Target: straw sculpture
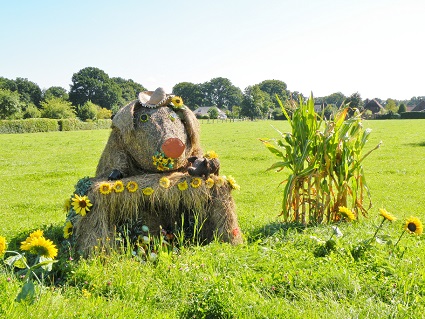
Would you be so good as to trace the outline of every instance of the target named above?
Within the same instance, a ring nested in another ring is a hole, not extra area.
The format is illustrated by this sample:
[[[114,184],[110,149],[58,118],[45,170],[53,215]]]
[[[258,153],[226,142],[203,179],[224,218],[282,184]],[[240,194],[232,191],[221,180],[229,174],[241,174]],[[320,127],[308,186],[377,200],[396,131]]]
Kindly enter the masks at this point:
[[[239,228],[231,191],[238,187],[233,178],[218,175],[219,169],[219,162],[215,152],[203,154],[199,140],[199,125],[195,116],[182,102],[180,98],[165,93],[160,87],[155,91],[141,92],[138,99],[120,109],[114,117],[110,136],[98,164],[95,177],[81,179],[77,184],[68,213],[65,234],[75,245],[76,250],[83,255],[88,255],[94,246],[105,245],[115,236],[116,230],[131,225],[145,225],[153,236],[159,236],[161,229],[170,232],[176,231],[176,227],[190,237],[197,230],[200,242],[209,242],[215,238],[234,244],[242,243],[242,236]]]

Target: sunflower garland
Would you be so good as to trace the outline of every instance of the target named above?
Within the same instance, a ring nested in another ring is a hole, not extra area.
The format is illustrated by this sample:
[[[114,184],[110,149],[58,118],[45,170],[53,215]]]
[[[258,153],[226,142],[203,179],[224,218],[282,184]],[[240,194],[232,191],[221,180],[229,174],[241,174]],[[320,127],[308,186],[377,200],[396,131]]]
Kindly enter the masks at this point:
[[[231,176],[229,176],[228,175],[227,180],[230,185],[232,189],[240,190],[240,186],[236,183],[235,179]]]
[[[124,190],[124,185],[122,181],[118,180],[119,181],[115,181],[115,182],[112,188],[113,188],[114,192],[119,193],[123,192]]]
[[[218,187],[222,187],[224,185],[225,181],[225,180],[222,176],[218,176],[215,182],[215,185]]]
[[[169,179],[166,177],[162,177],[159,182],[159,185],[164,188],[166,189],[170,187],[171,183]]]
[[[205,158],[210,159],[218,158],[218,154],[214,151],[207,151],[207,152],[204,156]]]
[[[180,191],[184,191],[188,189],[188,184],[186,180],[183,181],[177,184],[178,188]]]
[[[106,195],[111,193],[112,189],[111,185],[107,182],[104,182],[99,185],[99,189],[100,193]]]
[[[138,190],[138,186],[137,182],[133,181],[129,181],[126,186],[127,190],[131,193],[133,193],[137,191]]]
[[[211,189],[214,185],[214,180],[212,178],[208,178],[205,182],[206,187],[209,189]]]
[[[153,156],[152,157],[153,165],[156,166],[157,169],[161,171],[166,171],[171,169],[174,167],[175,163],[174,159],[166,157],[164,153],[160,152],[158,152]]]
[[[154,193],[154,189],[150,187],[145,187],[147,188],[144,188],[142,192],[144,193],[142,194],[149,196],[153,194]]]
[[[190,184],[192,187],[193,188],[199,188],[197,187],[201,186],[202,182],[202,179],[197,177],[196,177],[194,178],[193,178]]]
[[[80,214],[81,216],[85,216],[88,211],[90,211],[90,207],[93,205],[90,201],[88,197],[86,195],[82,196],[80,196],[76,194],[74,194],[74,196],[72,199],[72,204],[73,208],[77,214]]]

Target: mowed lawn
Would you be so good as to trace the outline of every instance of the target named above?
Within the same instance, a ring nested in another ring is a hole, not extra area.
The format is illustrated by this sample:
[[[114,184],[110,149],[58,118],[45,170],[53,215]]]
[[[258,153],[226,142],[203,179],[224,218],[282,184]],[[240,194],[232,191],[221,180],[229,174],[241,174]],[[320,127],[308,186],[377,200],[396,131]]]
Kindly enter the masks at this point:
[[[148,273],[158,289],[141,299],[134,297],[139,288],[129,288],[121,281],[122,291],[106,296],[93,288],[91,299],[81,295],[83,285],[73,276],[73,283],[41,296],[38,305],[29,306],[34,318],[45,318],[50,313],[54,318],[61,311],[66,311],[68,317],[96,318],[100,317],[129,318],[143,315],[170,318],[187,315],[189,307],[210,309],[199,300],[218,305],[228,305],[227,313],[236,318],[272,318],[276,317],[323,318],[339,316],[343,318],[379,318],[383,317],[408,318],[425,307],[425,264],[423,239],[405,235],[399,246],[408,248],[402,258],[379,261],[374,264],[368,261],[338,261],[338,255],[319,258],[312,256],[315,243],[308,238],[320,236],[326,241],[330,227],[312,227],[301,232],[280,229],[278,215],[281,210],[282,188],[278,184],[287,178],[287,172],[265,171],[277,159],[260,143],[259,138],[279,138],[278,130],[284,132],[289,131],[289,123],[282,121],[201,123],[201,141],[204,151],[214,150],[218,153],[221,163],[220,174],[233,176],[241,187],[241,191],[234,191],[240,227],[246,238],[247,245],[232,247],[216,243],[208,246],[190,248],[164,266],[140,265]],[[109,130],[0,135],[0,234],[9,238],[46,226],[62,227],[65,219],[64,202],[73,193],[75,183],[82,177],[94,175],[97,163],[109,135]],[[385,226],[384,233],[397,239],[402,229],[403,220],[410,216],[418,216],[424,223],[425,190],[425,120],[390,120],[386,121],[363,121],[364,127],[373,129],[365,150],[373,149],[381,140],[383,144],[365,160],[364,167],[373,205],[367,218],[360,218],[358,222],[340,226],[348,239],[342,246],[372,235],[379,224],[378,208],[382,207],[398,217],[399,221]],[[211,262],[204,276],[196,276],[190,281],[178,271],[168,285],[164,277],[165,269],[204,265]],[[117,270],[88,263],[76,266],[76,273],[85,269],[85,274],[101,271],[98,286],[108,278],[116,277],[123,282],[125,275],[116,275]],[[20,282],[7,286],[5,279],[11,274],[2,272],[0,287],[12,294]],[[24,308],[3,307],[3,312],[18,319]],[[379,269],[366,275],[364,270],[375,267],[392,267],[390,275]],[[294,287],[298,268],[305,272],[304,282]],[[308,284],[309,279],[328,275],[329,282],[319,284],[317,280]],[[118,313],[122,307],[130,306],[126,302],[140,304],[139,308]],[[215,286],[212,301],[204,292]],[[341,280],[343,288],[331,285],[334,280]],[[344,273],[336,276],[332,265],[338,265],[338,271]],[[282,283],[286,275],[290,277],[286,287]],[[392,296],[379,296],[388,292],[395,289]],[[50,298],[55,298],[55,305],[48,306]],[[97,310],[91,311],[95,297]],[[378,288],[369,287],[376,281]],[[14,296],[10,296],[7,302],[13,302]],[[159,289],[169,289],[168,294]],[[212,261],[212,255],[218,258]]]

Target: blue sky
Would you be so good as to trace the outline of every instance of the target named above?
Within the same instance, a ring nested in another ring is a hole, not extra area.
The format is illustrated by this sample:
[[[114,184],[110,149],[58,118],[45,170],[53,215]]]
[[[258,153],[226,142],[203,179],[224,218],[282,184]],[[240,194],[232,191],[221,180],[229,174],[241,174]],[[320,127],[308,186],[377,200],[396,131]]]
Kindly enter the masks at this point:
[[[363,99],[376,97],[402,99],[425,95],[424,26],[425,0],[216,0],[212,1],[192,0],[138,0],[106,1],[84,0],[65,1],[37,0],[0,0],[0,76],[12,79],[23,77],[38,84],[42,89],[52,86],[61,86],[68,90],[74,73],[88,66],[100,68],[110,76],[131,79],[152,90],[162,85],[169,93],[175,84],[182,82],[202,83],[216,77],[225,77],[241,89],[268,79],[283,80],[291,91],[299,91],[308,96],[311,90],[315,96],[324,96],[339,91],[347,95],[358,91]]]

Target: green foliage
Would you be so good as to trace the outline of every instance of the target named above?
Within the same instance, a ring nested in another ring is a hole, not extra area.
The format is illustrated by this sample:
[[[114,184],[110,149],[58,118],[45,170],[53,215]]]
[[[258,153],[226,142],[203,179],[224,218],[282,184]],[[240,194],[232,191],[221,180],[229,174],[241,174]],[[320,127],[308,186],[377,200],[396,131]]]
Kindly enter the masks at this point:
[[[407,111],[406,105],[403,103],[401,103],[399,107],[397,112],[400,114]]]
[[[258,84],[258,86],[260,90],[268,94],[269,97],[272,103],[274,103],[274,106],[268,106],[271,108],[277,108],[280,106],[279,101],[285,102],[288,98],[288,95],[287,86],[285,82],[277,80],[265,80]]]
[[[425,112],[415,111],[413,112],[405,112],[401,114],[400,115],[402,119],[425,119]]]
[[[384,108],[388,111],[394,113],[398,112],[398,107],[396,103],[393,99],[387,99],[386,103]]]
[[[219,114],[218,109],[215,107],[211,107],[208,111],[208,117],[211,119],[217,119]]]
[[[172,90],[173,94],[180,96],[183,100],[185,105],[189,107],[192,111],[203,105],[203,94],[201,90],[201,86],[199,85],[188,82],[182,82],[175,85]]]
[[[362,162],[369,153],[363,155],[362,150],[369,137],[370,130],[363,130],[360,114],[346,120],[348,108],[342,109],[333,119],[327,120],[320,119],[314,110],[314,101],[312,96],[306,103],[301,99],[299,106],[292,115],[292,119],[286,116],[293,130],[289,133],[281,133],[281,139],[273,142],[269,139],[262,139],[264,146],[281,160],[272,165],[268,170],[279,170],[288,169],[290,173],[287,179],[281,183],[286,183],[283,193],[282,214],[285,222],[310,223],[327,223],[336,221],[341,218],[338,210],[341,206],[345,207],[349,204],[359,217],[360,214],[366,215],[367,209],[364,205],[363,201],[368,189],[365,180]],[[281,103],[282,110],[286,115],[286,111]]]
[[[98,119],[111,119],[112,117],[112,111],[105,108],[98,107],[96,117]]]
[[[90,101],[88,101],[85,103],[77,107],[77,116],[80,120],[84,121],[91,120],[95,120],[99,111],[97,110],[101,108]]]
[[[232,84],[230,80],[225,78],[219,77],[206,82],[201,85],[201,90],[203,94],[204,98],[203,103],[205,105],[215,105],[221,109],[227,109],[231,110],[232,105],[240,105],[242,98],[242,94],[241,90]]]
[[[59,127],[57,120],[53,119],[39,118],[28,118],[30,119],[18,120],[0,120],[0,133],[27,133],[44,132],[57,131]]]
[[[241,107],[241,115],[248,117],[252,120],[256,118],[263,117],[267,117],[270,111],[273,106],[273,102],[271,101],[270,97],[266,92],[262,91],[258,85],[250,86],[246,88],[244,92],[243,99]]]
[[[86,130],[107,129],[111,127],[112,121],[109,119],[100,119],[95,121],[83,122],[76,118],[73,118],[69,119],[62,119],[58,121],[59,125],[59,130],[62,131],[67,131]]]
[[[43,100],[46,101],[52,98],[59,98],[64,100],[68,100],[69,98],[69,96],[67,92],[64,88],[58,86],[54,86],[49,88],[43,93]]]
[[[59,98],[52,98],[48,100],[41,102],[42,111],[41,112],[41,117],[46,118],[59,119],[72,118],[76,117],[74,108],[70,102],[63,100]]]
[[[21,114],[22,108],[22,104],[20,101],[19,94],[6,89],[0,89],[0,119],[12,119],[19,118]]]
[[[26,106],[25,109],[23,113],[23,117],[24,119],[31,118],[40,118],[41,116],[41,112],[35,105],[31,104],[30,104]]]
[[[131,80],[126,80],[122,78],[118,77],[114,77],[110,79],[121,88],[121,100],[123,105],[128,103],[138,98],[138,93],[146,90],[141,84],[137,83],[130,79]]]
[[[15,82],[17,90],[21,98],[21,101],[25,103],[25,104],[29,104],[31,103],[38,107],[40,106],[40,103],[42,99],[42,92],[40,88],[36,83],[32,82],[25,78],[16,78]]]

